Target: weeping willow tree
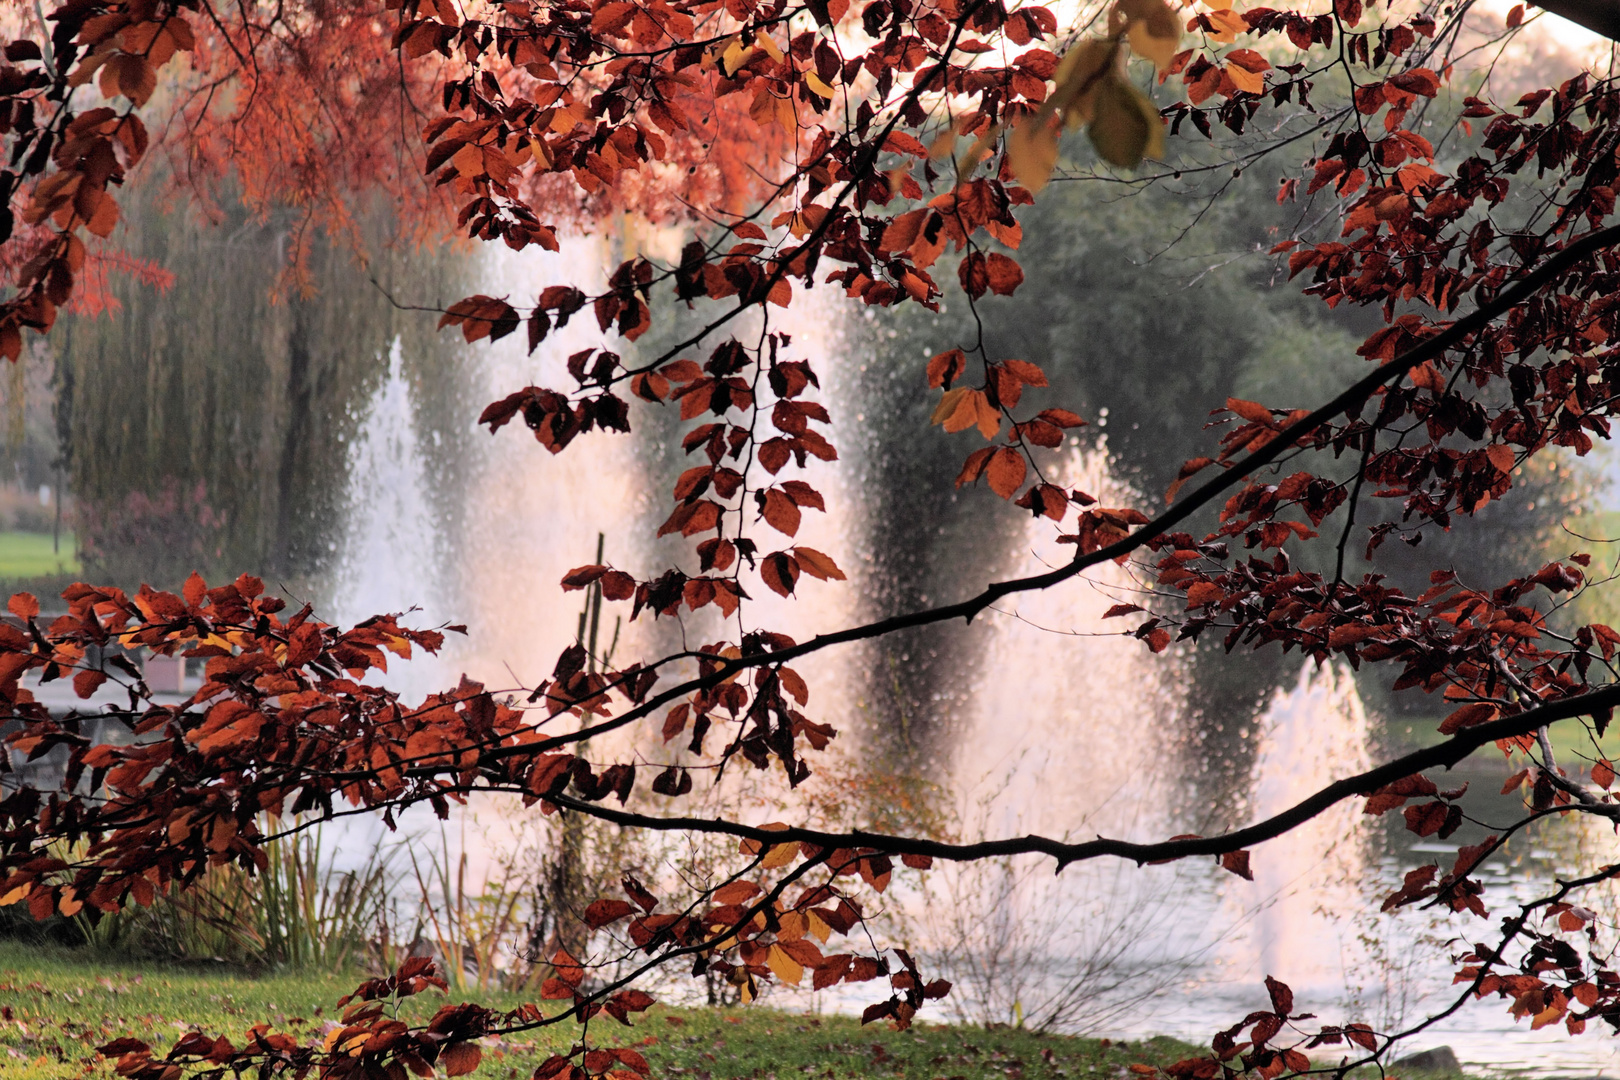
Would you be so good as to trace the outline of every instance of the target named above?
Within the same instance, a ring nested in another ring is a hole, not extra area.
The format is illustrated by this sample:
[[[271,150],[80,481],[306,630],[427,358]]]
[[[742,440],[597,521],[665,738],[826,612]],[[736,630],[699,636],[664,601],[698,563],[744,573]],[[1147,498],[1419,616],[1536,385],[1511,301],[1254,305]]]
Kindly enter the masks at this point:
[[[412,250],[395,244],[388,213],[379,208],[361,220],[364,262],[347,243],[317,242],[311,255],[307,288],[288,290],[284,278],[290,235],[304,223],[295,209],[258,218],[227,197],[222,218],[207,224],[163,204],[157,182],[132,202],[118,237],[128,255],[174,275],[166,294],[128,274],[111,277],[112,314],[75,316],[55,336],[58,431],[79,508],[77,525],[86,574],[98,580],[173,586],[195,567],[212,579],[247,571],[316,595],[341,546],[353,441],[397,347],[417,404],[418,428],[432,448],[430,499],[444,515],[457,515],[456,478],[470,407],[455,339],[437,333],[431,314],[395,307],[393,296],[429,302],[459,296],[467,257],[453,252]]]

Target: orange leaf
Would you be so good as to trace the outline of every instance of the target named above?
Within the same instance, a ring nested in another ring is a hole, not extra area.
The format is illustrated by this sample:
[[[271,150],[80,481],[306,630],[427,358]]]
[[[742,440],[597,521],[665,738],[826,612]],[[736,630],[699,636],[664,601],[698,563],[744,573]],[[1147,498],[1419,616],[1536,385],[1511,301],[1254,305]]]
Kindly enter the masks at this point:
[[[998,253],[991,253],[986,258],[986,272],[988,285],[991,291],[999,295],[1010,296],[1024,280],[1024,274],[1018,263],[1009,257]]]
[[[801,546],[797,546],[792,549],[803,571],[821,580],[846,580],[846,576],[830,557],[814,549]]]
[[[1026,475],[1027,466],[1023,457],[1018,451],[1010,447],[1002,447],[991,457],[986,472],[990,488],[998,495],[1005,499],[1010,499],[1022,485]]]

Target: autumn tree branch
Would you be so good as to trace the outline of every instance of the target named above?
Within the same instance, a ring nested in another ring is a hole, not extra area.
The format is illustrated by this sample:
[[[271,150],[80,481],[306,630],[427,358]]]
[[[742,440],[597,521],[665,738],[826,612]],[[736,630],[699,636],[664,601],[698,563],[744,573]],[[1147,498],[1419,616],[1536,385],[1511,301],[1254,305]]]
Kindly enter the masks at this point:
[[[711,673],[678,683],[614,718],[527,746],[510,748],[508,754],[524,754],[564,747],[628,725],[685,696],[722,683],[747,668],[778,665],[838,645],[855,643],[959,618],[970,621],[983,610],[1007,596],[1051,588],[1091,568],[1128,555],[1181,524],[1258,469],[1296,447],[1333,417],[1357,411],[1378,389],[1401,379],[1411,370],[1467,341],[1497,318],[1524,303],[1575,265],[1620,242],[1620,226],[1610,226],[1571,242],[1515,282],[1443,330],[1377,368],[1299,420],[1282,428],[1269,442],[1234,461],[1226,471],[1198,486],[1166,511],[1127,536],[1048,572],[989,584],[979,594],[957,603],[928,608],[820,635],[791,647],[724,660]]]
[[[1023,854],[1047,855],[1056,860],[1059,872],[1071,863],[1114,856],[1141,864],[1238,851],[1288,833],[1345,799],[1367,795],[1383,786],[1434,767],[1451,768],[1485,745],[1530,734],[1551,723],[1610,710],[1620,703],[1619,683],[1469,728],[1436,745],[1417,750],[1376,767],[1333,782],[1280,813],[1243,828],[1214,837],[1192,837],[1148,843],[1103,838],[1073,844],[1037,835],[966,843],[954,843],[863,831],[835,832],[796,827],[765,829],[717,818],[654,816],[600,805],[557,794],[545,796],[556,805],[623,826],[662,831],[684,831],[724,835],[767,843],[804,842],[827,848],[863,847],[897,855],[918,855],[959,862]]]

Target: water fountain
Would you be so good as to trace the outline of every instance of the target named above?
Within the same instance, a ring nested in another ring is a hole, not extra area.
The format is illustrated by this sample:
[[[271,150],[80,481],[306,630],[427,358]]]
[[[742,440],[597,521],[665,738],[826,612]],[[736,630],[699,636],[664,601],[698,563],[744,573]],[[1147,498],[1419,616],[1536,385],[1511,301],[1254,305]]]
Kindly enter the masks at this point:
[[[961,1016],[1135,1035],[1167,1033],[1200,1038],[1262,1001],[1261,975],[1273,974],[1294,986],[1302,1002],[1331,1017],[1373,958],[1349,916],[1364,907],[1369,880],[1404,865],[1405,851],[1379,855],[1355,805],[1347,805],[1254,852],[1255,882],[1244,882],[1204,862],[1140,870],[1112,863],[1072,867],[1056,878],[1033,861],[936,872],[907,894],[895,929],[959,975]],[[644,575],[662,556],[641,540],[668,504],[659,468],[630,437],[599,435],[555,458],[517,431],[486,439],[464,491],[463,527],[448,536],[421,494],[432,448],[414,435],[414,404],[396,350],[352,453],[354,511],[336,593],[345,616],[428,600],[422,621],[464,620],[472,631],[438,662],[412,665],[406,695],[449,683],[462,671],[496,688],[535,684],[577,632],[578,601],[556,587],[566,570],[591,560],[597,533],[607,534],[606,559]],[[1167,835],[1187,789],[1174,767],[1190,694],[1177,660],[1153,657],[1100,615],[1139,586],[1120,568],[1087,579],[1000,605],[975,628],[974,712],[955,738],[941,800],[961,834]],[[1308,665],[1255,716],[1226,720],[1251,727],[1259,744],[1242,818],[1262,817],[1368,762],[1369,723],[1349,671]],[[836,557],[853,579],[842,587],[807,581],[796,599],[762,597],[749,614],[750,624],[785,628],[799,637],[852,621],[868,581],[858,552],[859,492],[840,485],[846,470],[821,469],[806,477],[828,496],[828,515],[809,514],[797,538]],[[514,335],[468,361],[488,400],[527,384],[561,384],[563,357],[600,341],[589,318],[556,332],[531,358]],[[799,303],[777,323],[825,374],[840,447],[863,414],[852,381],[838,377],[840,338],[834,304]],[[483,291],[522,298],[539,286],[611,261],[606,241],[571,238],[560,254],[489,255]],[[818,695],[811,705],[846,729],[846,749],[861,730],[863,687],[882,676],[848,653],[822,656],[802,668]],[[1466,1034],[1477,1060],[1507,1061],[1523,1039],[1489,1005],[1448,1030]],[[661,652],[675,631],[670,621],[620,626],[617,660]],[[1105,450],[1073,450],[1061,482],[1103,494],[1110,489]],[[1066,559],[1050,528],[1033,521],[1016,540],[1025,568]],[[1591,1037],[1560,1042],[1562,1067],[1589,1070],[1611,1060]],[[509,837],[511,824],[486,813],[481,824]],[[703,620],[689,620],[698,641],[717,628]]]

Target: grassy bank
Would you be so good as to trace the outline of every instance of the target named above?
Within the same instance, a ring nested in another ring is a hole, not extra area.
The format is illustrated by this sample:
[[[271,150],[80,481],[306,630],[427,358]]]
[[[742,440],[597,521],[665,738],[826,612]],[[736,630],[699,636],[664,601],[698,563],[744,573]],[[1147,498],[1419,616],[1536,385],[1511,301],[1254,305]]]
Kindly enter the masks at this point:
[[[353,988],[356,977],[274,974],[256,977],[237,970],[99,960],[83,951],[0,942],[0,1078],[26,1080],[114,1076],[109,1063],[96,1059],[94,1046],[127,1034],[164,1047],[192,1028],[229,1036],[240,1046],[244,1030],[264,1020],[301,1038],[319,1038],[337,999]],[[1003,1030],[924,1024],[899,1034],[880,1024],[864,1028],[847,1017],[813,1016],[758,1007],[733,1010],[655,1008],[639,1020],[623,1041],[652,1040],[643,1049],[657,1076],[709,1080],[788,1080],[793,1075],[819,1080],[876,1077],[897,1080],[1122,1080],[1133,1063],[1161,1063],[1183,1056],[1191,1049],[1166,1039],[1131,1045]],[[554,1051],[566,1049],[579,1032],[575,1025],[560,1025],[510,1043],[490,1042],[476,1076],[493,1080],[519,1080]],[[418,1013],[432,1011],[450,999],[431,993],[418,1000]],[[496,993],[480,999],[491,1005],[511,1006],[526,998]]]
[[[0,531],[0,579],[16,580],[78,573],[80,568],[76,548],[76,538],[71,530],[64,530],[57,545],[50,533]]]

